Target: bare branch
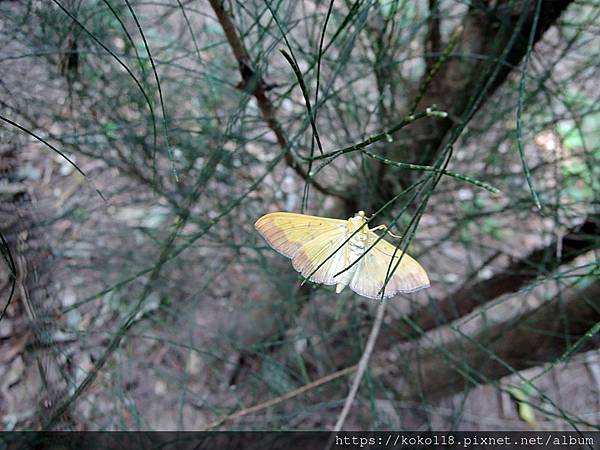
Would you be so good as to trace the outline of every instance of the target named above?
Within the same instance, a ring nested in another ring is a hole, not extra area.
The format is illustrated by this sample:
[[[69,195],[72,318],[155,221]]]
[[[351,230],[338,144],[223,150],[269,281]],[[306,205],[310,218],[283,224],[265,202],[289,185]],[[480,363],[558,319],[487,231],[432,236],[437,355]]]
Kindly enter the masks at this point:
[[[351,388],[347,397],[342,411],[336,423],[333,432],[338,432],[342,429],[350,410],[365,372],[368,366],[371,355],[374,349],[375,343],[379,334],[385,311],[386,301],[381,300],[379,304],[374,322],[362,356],[358,364],[358,369],[353,381]]]
[[[205,426],[202,431],[207,431],[215,428],[219,426],[224,422],[240,418],[249,414],[254,414],[277,405],[305,393],[322,385],[349,374],[356,370],[359,365],[354,365],[325,376],[278,397],[257,404],[250,407],[239,410],[236,412],[226,416],[221,417]]]
[[[440,19],[438,9],[438,0],[429,0],[429,8],[428,29],[425,41],[425,51],[426,55],[425,59],[426,65],[426,73],[431,71],[432,68],[435,63],[435,59],[430,56],[441,51],[442,47],[440,27]]]
[[[458,339],[440,349],[429,350],[408,367],[402,367],[400,373],[390,373],[390,379],[400,379],[399,385],[395,387],[403,400],[422,400],[423,395],[430,401],[459,392],[470,386],[481,383],[489,383],[515,372],[557,360],[560,364],[561,356],[566,352],[587,350],[594,342],[590,332],[600,319],[600,308],[597,303],[600,293],[600,283],[596,282],[582,291],[573,289],[571,292],[543,305],[534,311],[526,313],[508,323],[502,323],[486,328],[476,335],[463,339]],[[412,385],[408,378],[426,380],[427,388],[424,393],[422,386]],[[583,338],[581,345],[574,344]],[[385,366],[385,362],[379,361],[379,364]]]
[[[399,320],[392,324],[379,341],[382,348],[394,345],[400,341],[413,339],[419,337],[422,332],[417,332],[408,323],[416,324],[424,332],[449,323],[468,314],[478,307],[508,293],[516,292],[524,286],[541,275],[546,275],[592,249],[600,247],[600,216],[592,216],[583,225],[570,229],[566,235],[559,241],[555,240],[547,246],[534,250],[524,258],[514,262],[501,272],[488,279],[475,281],[462,285],[457,291],[445,298],[435,303],[435,307],[424,307],[411,314],[408,321]],[[556,256],[556,249],[562,244],[562,252]]]
[[[278,144],[285,153],[285,161],[302,179],[311,184],[323,194],[333,196],[346,201],[347,197],[341,193],[335,192],[309,177],[307,173],[298,163],[289,149],[289,141],[276,116],[276,111],[266,93],[272,86],[265,83],[258,73],[253,70],[250,65],[251,59],[237,31],[229,13],[225,9],[222,0],[209,0],[218,20],[221,25],[238,64],[242,81],[238,86],[248,92],[255,97],[263,118],[276,137]]]

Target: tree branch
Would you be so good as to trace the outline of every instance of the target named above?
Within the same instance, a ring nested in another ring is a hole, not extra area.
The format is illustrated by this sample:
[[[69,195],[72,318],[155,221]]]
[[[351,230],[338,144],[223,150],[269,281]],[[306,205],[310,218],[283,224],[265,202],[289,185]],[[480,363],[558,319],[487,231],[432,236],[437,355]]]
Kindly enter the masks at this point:
[[[263,118],[267,125],[275,135],[279,145],[285,153],[285,161],[302,179],[311,184],[320,192],[347,201],[347,197],[341,193],[335,192],[308,176],[306,172],[298,163],[290,151],[288,139],[276,116],[276,111],[266,93],[272,86],[265,83],[261,76],[253,70],[250,64],[251,60],[242,40],[237,31],[229,13],[224,8],[223,0],[208,0],[214,11],[223,29],[228,42],[237,61],[242,80],[238,86],[255,97]]]
[[[547,246],[533,251],[524,258],[514,262],[501,272],[488,279],[475,281],[463,285],[455,292],[430,306],[423,307],[408,316],[409,320],[400,319],[392,323],[380,339],[380,347],[385,348],[403,341],[418,338],[422,333],[449,323],[468,314],[477,308],[503,295],[517,291],[540,275],[551,273],[562,265],[570,262],[579,256],[595,248],[600,247],[600,216],[592,216],[580,226],[572,228],[560,241],[555,240]],[[422,331],[418,333],[408,323],[417,324]],[[556,255],[556,250],[562,244],[562,249],[560,255]]]
[[[440,26],[440,20],[438,6],[438,0],[429,0],[429,13],[427,34],[425,39],[426,67],[425,73],[429,73],[435,63],[435,59],[426,56],[427,54],[431,55],[440,52],[442,48]]]
[[[491,382],[518,371],[555,361],[559,364],[563,360],[562,356],[585,350],[598,343],[591,332],[600,320],[600,306],[597,301],[600,296],[600,282],[596,282],[583,290],[572,290],[530,312],[524,314],[507,323],[493,325],[466,339],[458,339],[443,347],[443,353],[438,349],[429,350],[408,366],[401,369],[401,374],[390,372],[390,379],[400,379],[396,388],[403,400],[423,400],[422,395],[430,401],[454,394],[477,384]],[[408,378],[425,380],[428,386],[424,391],[422,385],[413,384]],[[379,365],[387,366],[386,362],[378,361]]]
[[[343,409],[339,416],[334,428],[334,433],[341,431],[352,406],[365,372],[367,368],[374,349],[375,343],[379,334],[385,311],[386,301],[381,299],[377,309],[376,316],[364,351],[358,364],[358,368],[353,381],[351,388],[345,401]]]

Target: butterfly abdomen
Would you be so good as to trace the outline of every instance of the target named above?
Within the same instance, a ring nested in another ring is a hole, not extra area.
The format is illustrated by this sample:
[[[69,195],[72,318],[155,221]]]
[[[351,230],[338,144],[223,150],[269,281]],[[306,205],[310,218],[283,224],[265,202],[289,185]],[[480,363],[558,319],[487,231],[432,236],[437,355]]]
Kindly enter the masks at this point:
[[[348,244],[345,248],[344,269],[347,269],[336,278],[337,283],[335,292],[340,293],[346,286],[350,284],[361,262],[356,260],[362,257],[367,247],[368,236],[366,232],[368,229],[366,225],[361,229],[359,229],[360,225],[355,224],[351,218],[348,222],[346,239],[349,239]]]

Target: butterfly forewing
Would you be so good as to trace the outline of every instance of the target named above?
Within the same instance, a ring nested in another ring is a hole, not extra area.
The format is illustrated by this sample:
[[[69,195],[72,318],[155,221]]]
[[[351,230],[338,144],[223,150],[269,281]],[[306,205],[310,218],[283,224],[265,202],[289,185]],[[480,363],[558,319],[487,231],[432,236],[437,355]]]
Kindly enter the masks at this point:
[[[335,228],[320,235],[302,245],[293,258],[292,262],[294,268],[304,276],[314,282],[330,285],[336,284],[338,277],[334,279],[334,276],[339,273],[345,268],[347,249],[345,245],[346,235],[347,234],[343,228]]]
[[[293,258],[300,248],[308,242],[323,234],[331,231],[338,230],[343,233],[346,221],[342,220],[284,212],[273,212],[262,217],[256,222],[255,227],[273,248],[287,257]]]

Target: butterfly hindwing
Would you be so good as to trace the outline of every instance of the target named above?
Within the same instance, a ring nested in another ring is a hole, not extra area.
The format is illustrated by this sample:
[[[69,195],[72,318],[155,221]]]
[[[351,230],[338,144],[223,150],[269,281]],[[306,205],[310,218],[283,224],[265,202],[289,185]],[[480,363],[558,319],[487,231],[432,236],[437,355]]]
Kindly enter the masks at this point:
[[[394,263],[393,268],[400,259],[400,263],[391,280],[397,291],[407,293],[430,287],[430,282],[427,274],[425,270],[416,260],[406,253],[400,258],[402,254],[401,249],[397,249],[396,246],[381,238],[375,247],[387,258],[394,258]],[[376,237],[375,233],[372,233],[374,238]]]
[[[400,258],[402,254],[401,250],[396,251],[396,247],[382,238],[377,244],[366,253],[360,261],[350,284],[350,288],[357,293],[366,297],[376,299],[382,298],[381,290],[385,283],[386,275],[394,269],[399,260],[400,262],[385,286],[383,298],[391,297],[401,292],[406,293],[413,292],[429,286],[429,280],[425,271],[420,264],[406,253]],[[369,247],[379,238],[375,233],[370,233],[369,240]]]

